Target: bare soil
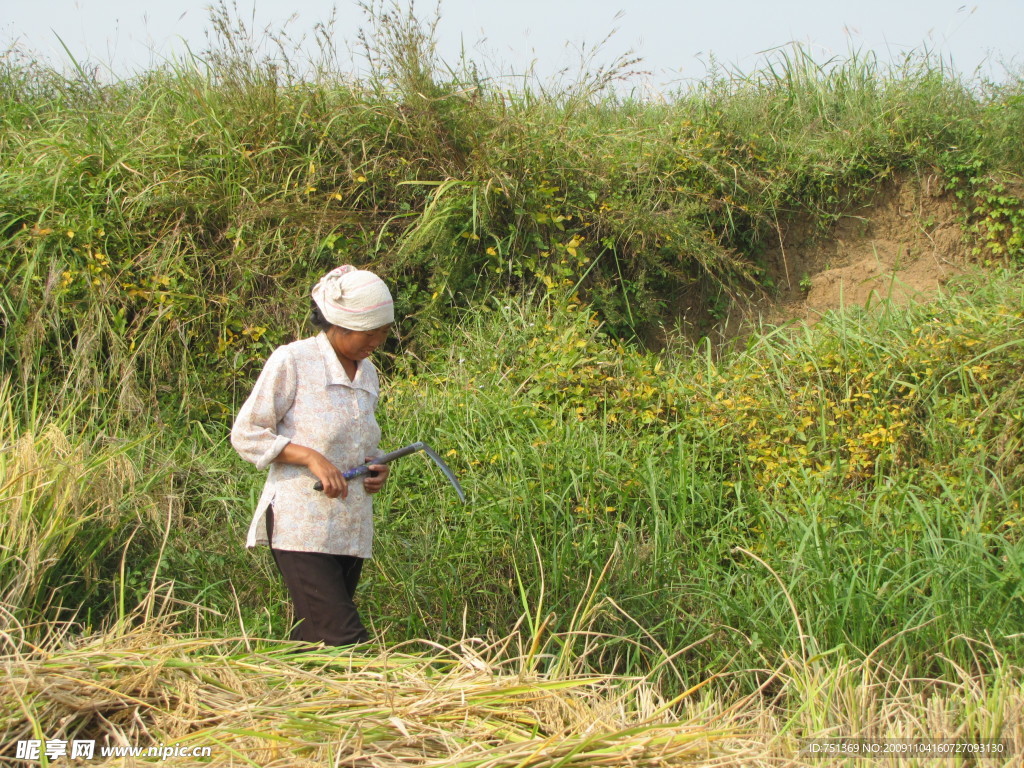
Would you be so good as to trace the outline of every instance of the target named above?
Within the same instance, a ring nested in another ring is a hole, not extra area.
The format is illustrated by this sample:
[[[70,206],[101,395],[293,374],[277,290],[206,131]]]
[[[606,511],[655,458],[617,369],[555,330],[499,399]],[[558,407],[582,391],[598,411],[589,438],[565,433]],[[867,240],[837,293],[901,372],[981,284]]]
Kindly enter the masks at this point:
[[[826,233],[816,232],[810,222],[796,222],[779,228],[779,242],[763,256],[773,290],[770,294],[735,303],[729,315],[716,330],[717,341],[726,342],[746,335],[759,321],[777,325],[795,322],[813,324],[830,311],[852,306],[877,307],[931,299],[952,278],[971,268],[959,220],[951,196],[942,190],[937,178],[925,178],[919,181],[889,184],[863,205],[846,213]]]

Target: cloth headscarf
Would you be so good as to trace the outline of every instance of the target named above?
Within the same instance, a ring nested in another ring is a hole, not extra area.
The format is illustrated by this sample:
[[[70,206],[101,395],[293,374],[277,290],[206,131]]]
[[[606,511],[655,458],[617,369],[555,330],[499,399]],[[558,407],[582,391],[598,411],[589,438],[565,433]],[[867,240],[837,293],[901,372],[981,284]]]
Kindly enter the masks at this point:
[[[366,332],[394,322],[394,308],[392,296],[384,282],[376,275],[368,271],[357,269],[350,265],[344,265],[333,270],[324,276],[312,290],[312,297],[326,320],[334,325],[351,330]]]

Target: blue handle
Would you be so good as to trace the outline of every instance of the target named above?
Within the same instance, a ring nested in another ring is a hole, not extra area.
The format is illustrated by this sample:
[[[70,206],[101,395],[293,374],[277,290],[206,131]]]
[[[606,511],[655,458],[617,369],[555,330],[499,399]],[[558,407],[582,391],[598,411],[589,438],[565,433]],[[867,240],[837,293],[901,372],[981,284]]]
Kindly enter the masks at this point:
[[[343,478],[347,481],[363,476],[367,475],[374,477],[379,473],[375,470],[370,470],[369,465],[363,464],[343,472]],[[323,491],[323,484],[317,480],[312,488],[316,491]]]
[[[376,471],[371,472],[368,465],[364,464],[345,471],[342,473],[344,478],[346,481],[369,474],[369,475],[373,476],[377,474]]]

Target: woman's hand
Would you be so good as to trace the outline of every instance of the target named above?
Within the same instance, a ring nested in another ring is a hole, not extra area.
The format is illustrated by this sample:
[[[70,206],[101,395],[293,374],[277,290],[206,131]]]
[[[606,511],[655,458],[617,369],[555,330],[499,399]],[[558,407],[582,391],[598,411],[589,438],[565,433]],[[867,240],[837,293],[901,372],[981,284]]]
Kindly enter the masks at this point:
[[[311,457],[307,466],[318,479],[323,487],[323,493],[328,497],[333,499],[339,496],[343,499],[347,498],[348,488],[347,483],[341,471],[321,454],[314,452],[315,456]]]
[[[341,471],[324,456],[316,450],[293,443],[288,443],[274,461],[278,463],[296,464],[305,466],[315,475],[322,485],[324,494],[331,498],[346,498],[348,491],[347,482],[344,478]]]
[[[370,464],[369,469],[377,474],[373,476],[368,475],[364,477],[363,482],[365,491],[370,494],[374,494],[381,490],[390,472],[390,467],[386,464]],[[366,461],[371,461],[374,457],[366,457]]]

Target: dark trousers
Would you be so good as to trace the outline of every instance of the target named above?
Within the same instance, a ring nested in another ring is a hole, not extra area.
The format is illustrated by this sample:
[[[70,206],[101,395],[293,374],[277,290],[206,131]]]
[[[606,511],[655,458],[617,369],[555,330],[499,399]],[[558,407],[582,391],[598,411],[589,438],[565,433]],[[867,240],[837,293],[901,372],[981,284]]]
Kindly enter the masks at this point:
[[[366,642],[369,638],[352,598],[361,574],[363,559],[359,557],[311,552],[301,552],[273,549],[273,507],[268,507],[266,515],[268,539],[271,543],[271,552],[293,602],[296,624],[291,633],[292,640],[338,646]]]

